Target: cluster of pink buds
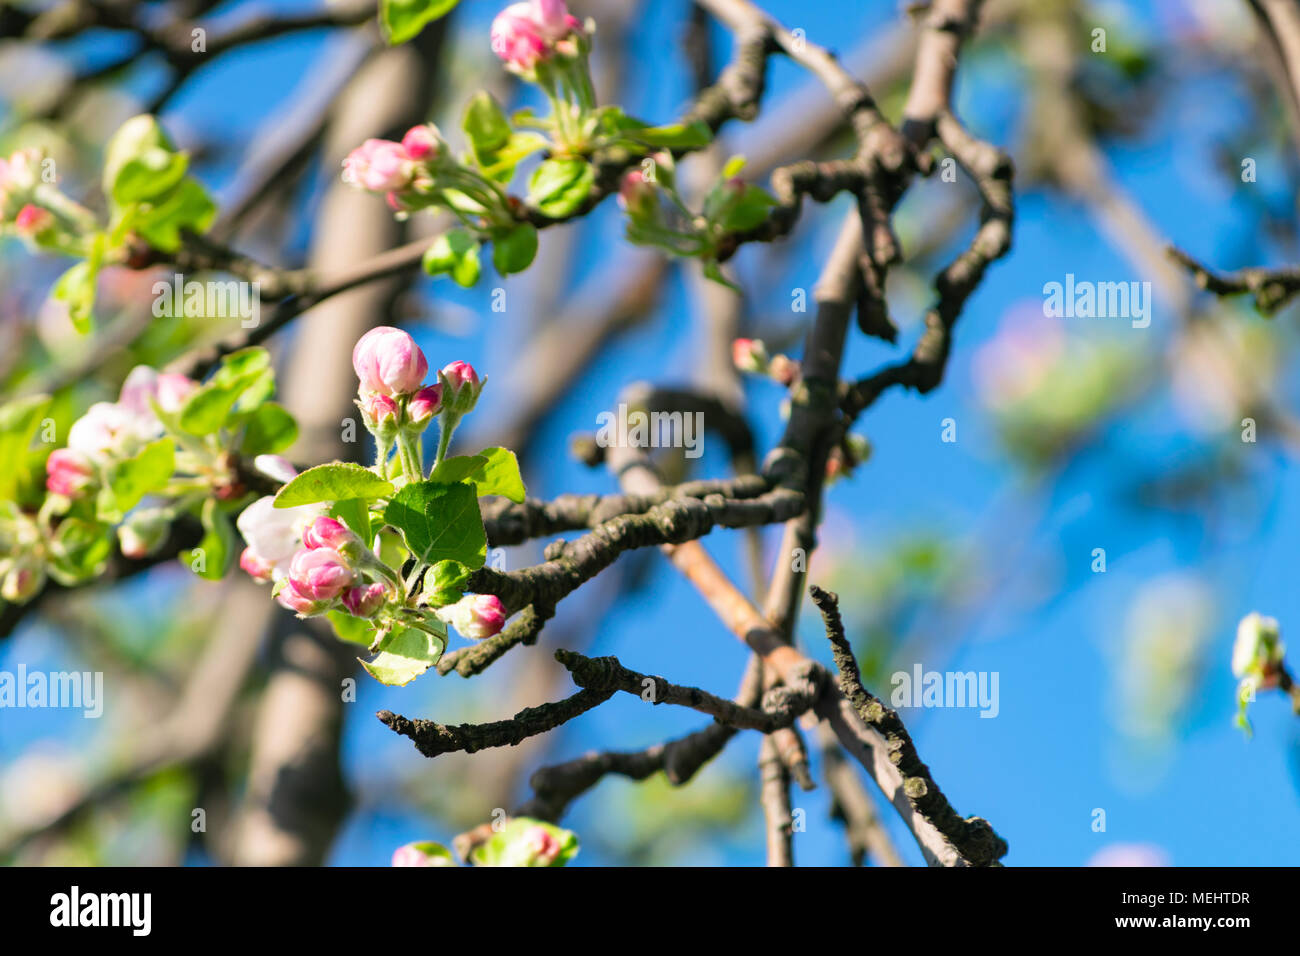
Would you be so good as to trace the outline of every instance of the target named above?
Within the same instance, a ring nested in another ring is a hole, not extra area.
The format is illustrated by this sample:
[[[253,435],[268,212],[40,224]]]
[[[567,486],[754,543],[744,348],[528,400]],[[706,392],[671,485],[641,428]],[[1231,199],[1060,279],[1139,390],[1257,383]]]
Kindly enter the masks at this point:
[[[357,342],[353,352],[353,363],[359,382],[357,403],[365,426],[376,438],[383,462],[395,440],[406,461],[419,460],[418,437],[436,417],[442,416],[443,450],[460,418],[473,409],[485,383],[468,362],[452,362],[437,373],[437,383],[426,384],[429,367],[426,357],[408,333],[392,327],[382,326],[369,331]]]
[[[799,377],[801,370],[799,362],[782,354],[770,356],[762,340],[743,338],[737,338],[733,343],[733,362],[738,371],[754,374],[762,374],[787,387],[793,384]]]
[[[510,71],[529,78],[534,76],[538,64],[558,56],[571,59],[582,54],[590,30],[568,11],[564,0],[528,0],[511,4],[498,14],[491,27],[491,47]]]
[[[474,640],[483,640],[500,632],[507,617],[506,609],[498,597],[488,594],[467,595],[454,604],[438,609],[436,613],[439,618],[451,625],[464,637]]]
[[[361,189],[386,194],[389,205],[397,211],[406,210],[411,191],[427,189],[433,182],[435,168],[439,159],[447,155],[447,149],[436,126],[431,123],[410,128],[400,142],[371,138],[350,152],[343,162],[345,181]]]
[[[340,521],[327,516],[318,516],[303,530],[300,547],[290,559],[287,572],[278,584],[275,595],[278,602],[302,616],[310,616],[341,607],[357,617],[373,617],[387,600],[388,591],[384,583],[364,580],[364,572],[380,569],[380,561],[353,531]]]
[[[88,492],[98,485],[100,471],[115,461],[132,456],[146,443],[162,436],[164,429],[154,407],[169,413],[179,412],[185,401],[198,387],[197,383],[179,374],[161,374],[146,366],[139,366],[128,375],[116,403],[102,402],[94,404],[69,428],[67,447],[52,452],[46,462],[48,491],[73,499]]]

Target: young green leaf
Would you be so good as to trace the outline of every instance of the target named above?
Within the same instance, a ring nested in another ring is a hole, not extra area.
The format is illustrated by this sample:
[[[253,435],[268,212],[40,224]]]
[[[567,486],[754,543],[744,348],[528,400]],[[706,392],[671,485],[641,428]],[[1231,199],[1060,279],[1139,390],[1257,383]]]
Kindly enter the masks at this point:
[[[237,549],[237,540],[229,518],[220,508],[216,499],[210,497],[204,501],[201,513],[201,520],[205,533],[198,547],[192,551],[181,553],[181,559],[188,564],[195,574],[207,580],[220,580],[233,563]]]
[[[538,231],[532,224],[523,223],[509,230],[498,233],[493,237],[493,263],[498,273],[503,276],[524,271],[532,263],[538,248]]]
[[[298,427],[292,415],[278,403],[266,402],[257,407],[246,420],[240,451],[246,457],[280,452],[292,445],[298,436]]]
[[[135,506],[147,494],[162,488],[173,476],[175,457],[175,442],[170,438],[164,437],[149,444],[135,456],[117,462],[108,470],[107,484],[101,493],[101,504],[109,504],[108,510],[116,514],[115,520]]]
[[[521,503],[525,500],[526,491],[521,475],[516,455],[507,449],[499,447],[493,447],[481,451],[477,457],[485,459],[484,464],[470,476],[477,486],[479,495],[498,495],[503,496],[516,503]]]
[[[509,142],[512,131],[503,110],[495,98],[488,91],[479,91],[470,100],[463,115],[462,126],[479,166],[486,165],[492,156]]]
[[[547,159],[540,164],[531,177],[528,201],[544,214],[553,218],[563,218],[575,212],[587,198],[595,177],[595,168],[585,161],[577,158]]]
[[[0,500],[10,501],[16,498],[32,439],[52,401],[48,395],[37,395],[16,399],[0,406]]]
[[[443,483],[426,481],[405,485],[389,502],[385,511],[385,522],[402,531],[408,548],[417,559],[430,564],[445,560],[457,561],[473,569],[482,567],[486,559],[486,538],[474,485],[470,483]]]
[[[459,0],[381,0],[379,18],[382,31],[390,46],[407,42],[419,34],[426,25],[440,18],[455,8]]]
[[[353,498],[370,499],[391,495],[394,489],[393,485],[373,472],[355,463],[335,462],[313,467],[300,474],[279,490],[274,501],[274,508],[286,508],[321,502],[335,502]]]
[[[446,647],[445,627],[442,638],[416,627],[397,627],[382,641],[378,654],[369,662],[362,660],[362,665],[375,679],[388,686],[404,686],[436,664]]]
[[[480,244],[467,229],[456,228],[438,236],[424,254],[422,264],[425,272],[430,275],[448,273],[460,286],[468,288],[476,284],[481,271],[480,256]]]
[[[369,620],[352,616],[344,611],[332,610],[326,612],[326,617],[330,622],[337,637],[343,641],[368,647],[372,643],[375,625]]]
[[[429,476],[429,480],[446,484],[452,484],[463,480],[473,475],[488,463],[488,459],[480,455],[474,456],[455,456],[447,458],[436,467]]]

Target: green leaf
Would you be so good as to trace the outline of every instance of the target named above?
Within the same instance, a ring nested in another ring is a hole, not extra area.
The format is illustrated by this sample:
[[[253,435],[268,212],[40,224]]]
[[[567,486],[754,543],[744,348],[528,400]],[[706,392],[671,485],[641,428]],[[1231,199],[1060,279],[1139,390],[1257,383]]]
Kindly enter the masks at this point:
[[[201,185],[195,179],[187,178],[166,194],[135,207],[131,216],[131,226],[153,246],[164,251],[176,251],[182,245],[182,232],[186,231],[201,234],[207,230],[216,214],[215,204]]]
[[[332,610],[325,613],[333,628],[337,637],[343,641],[368,647],[373,639],[375,625],[371,620],[355,617],[343,611]]]
[[[538,231],[532,224],[523,223],[508,231],[495,235],[493,239],[493,263],[498,273],[503,276],[524,271],[532,263],[538,248]]]
[[[480,165],[486,165],[485,158],[489,158],[509,142],[512,130],[501,107],[495,98],[487,91],[479,91],[470,100],[463,115],[462,128]]]
[[[585,161],[577,158],[547,159],[540,164],[531,177],[528,201],[544,214],[553,218],[563,218],[575,212],[587,198],[595,177],[595,168]]]
[[[540,820],[526,817],[515,817],[470,852],[469,862],[477,866],[563,866],[576,855],[579,849],[579,842],[575,833]],[[523,837],[535,827],[540,827],[552,835],[560,844],[560,851],[553,861],[543,862],[532,859],[532,854]]]
[[[448,484],[430,481],[405,485],[389,502],[385,511],[385,522],[402,531],[407,545],[413,555],[421,561],[431,564],[444,560],[457,561],[473,569],[482,567],[486,559],[486,537],[479,509],[475,487],[472,483]]]
[[[198,547],[192,551],[181,553],[181,560],[188,564],[194,573],[207,580],[221,580],[232,565],[238,546],[238,541],[228,516],[220,508],[216,498],[208,498],[203,503],[201,518],[205,533]]]
[[[16,498],[31,442],[52,401],[51,397],[46,395],[36,395],[12,400],[0,407],[0,500],[12,500]]]
[[[163,437],[149,444],[135,456],[115,463],[108,470],[107,483],[100,495],[100,518],[118,520],[147,494],[162,488],[171,479],[175,466],[175,444],[172,438]]]
[[[265,402],[256,408],[247,419],[240,450],[246,457],[280,452],[292,445],[298,436],[298,427],[294,418],[286,409],[274,402]]]
[[[744,231],[755,228],[765,220],[769,209],[776,205],[776,201],[761,188],[753,185],[748,185],[739,198],[730,204],[720,221],[721,226],[729,232]]]
[[[708,125],[702,121],[697,120],[689,124],[674,124],[655,127],[625,128],[625,135],[634,140],[648,146],[673,149],[693,149],[705,147],[712,141],[713,135]]]
[[[274,378],[269,355],[264,349],[254,347],[240,350],[225,357],[221,366],[210,380],[193,393],[181,408],[179,422],[182,429],[197,436],[212,434],[225,426],[237,402],[246,397],[254,404],[265,398],[274,388]]]
[[[746,164],[746,160],[743,156],[737,155],[729,158],[721,171],[720,178],[724,180],[728,180],[737,176],[742,171]]]
[[[378,654],[369,662],[362,660],[362,665],[371,676],[388,686],[404,686],[437,663],[446,646],[445,627],[441,638],[416,627],[398,627],[382,641]],[[433,626],[442,626],[434,620]]]
[[[55,300],[64,302],[67,306],[70,319],[76,331],[82,335],[88,334],[93,327],[93,307],[95,302],[97,277],[102,263],[106,240],[102,232],[93,239],[90,257],[72,266],[57,280],[51,294]]]
[[[438,236],[424,254],[422,266],[428,275],[447,273],[462,287],[471,288],[477,281],[481,272],[480,253],[480,243],[468,230],[457,228]]]
[[[53,537],[51,559],[48,568],[55,580],[66,586],[73,586],[98,576],[104,570],[111,552],[113,539],[110,525],[68,517],[61,521]]]
[[[142,114],[129,119],[114,133],[106,147],[102,184],[104,193],[115,203],[121,206],[161,196],[176,186],[184,177],[188,163],[187,156],[178,152],[153,115]]]
[[[506,144],[492,153],[478,157],[481,170],[485,176],[503,184],[511,181],[515,169],[521,161],[532,154],[548,147],[550,140],[538,133],[529,131],[513,133]]]
[[[369,546],[373,541],[369,508],[366,501],[360,498],[338,500],[329,510],[330,515],[342,521]]]
[[[445,560],[437,563],[424,575],[424,595],[430,606],[441,607],[455,603],[463,597],[463,589],[472,570],[457,561]]]
[[[370,499],[392,495],[394,488],[391,483],[358,464],[335,462],[314,467],[300,474],[279,490],[274,501],[274,508],[286,508],[326,501],[335,502],[353,498]]]
[[[479,495],[501,495],[516,503],[521,503],[525,500],[526,490],[521,475],[516,455],[507,449],[500,447],[493,447],[481,451],[477,457],[485,458],[485,463],[470,476],[476,484]]]
[[[457,6],[459,0],[381,0],[379,15],[380,24],[384,35],[390,45],[396,45],[409,41],[419,34],[427,24],[441,18]]]
[[[741,295],[741,289],[734,283],[726,277],[717,261],[712,259],[703,260],[703,273],[705,277]]]
[[[480,455],[473,456],[455,456],[445,459],[430,473],[429,480],[446,484],[452,484],[463,480],[473,475],[488,463],[488,458]]]

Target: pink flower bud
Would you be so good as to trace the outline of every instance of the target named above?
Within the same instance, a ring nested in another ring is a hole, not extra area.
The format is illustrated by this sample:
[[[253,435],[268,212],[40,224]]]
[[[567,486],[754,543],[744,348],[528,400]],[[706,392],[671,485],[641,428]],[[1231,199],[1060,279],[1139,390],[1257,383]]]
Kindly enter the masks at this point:
[[[19,235],[26,237],[33,237],[54,225],[56,219],[47,209],[31,204],[27,204],[20,209],[15,218],[15,228]]]
[[[444,387],[442,398],[445,407],[458,414],[464,414],[473,409],[476,404],[483,385],[473,367],[468,362],[456,361],[445,366],[440,372]]]
[[[396,428],[399,416],[399,410],[395,402],[389,396],[377,393],[367,393],[358,403],[364,423],[368,430],[375,434],[387,434],[390,439]]]
[[[322,516],[316,518],[303,533],[303,546],[308,549],[330,548],[340,552],[346,547],[361,543],[359,537],[343,523],[331,517]]]
[[[241,554],[239,561],[240,568],[258,581],[269,581],[273,578],[274,565],[261,556],[251,547],[246,547]]]
[[[442,410],[442,388],[441,384],[422,388],[409,403],[407,408],[408,418],[413,425],[423,428]]]
[[[0,584],[0,598],[12,604],[22,604],[34,597],[45,581],[45,572],[40,562],[29,556],[20,556],[6,571]]]
[[[417,161],[426,161],[436,159],[439,153],[440,145],[437,127],[432,124],[426,124],[413,127],[405,134],[401,142],[402,148],[410,159]]]
[[[511,69],[521,72],[531,71],[539,61],[548,57],[551,52],[540,26],[533,18],[533,6],[526,2],[518,2],[510,5],[497,15],[491,26],[491,48]]]
[[[769,376],[780,384],[788,386],[792,384],[800,373],[800,363],[782,354],[778,354],[772,357],[768,370]]]
[[[452,624],[461,635],[472,640],[481,640],[497,634],[504,625],[507,615],[504,605],[495,595],[483,594],[479,595],[467,595],[454,604],[440,609],[436,612],[439,618],[448,623]]]
[[[411,160],[401,144],[386,140],[368,139],[348,155],[343,162],[346,181],[361,188],[376,192],[399,190],[409,185],[413,173]]]
[[[357,574],[342,555],[332,548],[320,547],[312,549],[305,548],[297,552],[291,561],[288,574],[289,583],[299,596],[315,601],[331,601],[339,596],[346,588],[356,584]]]
[[[737,338],[733,343],[733,361],[737,369],[743,372],[761,373],[766,371],[769,363],[769,357],[763,341],[744,338]]]
[[[47,477],[46,486],[50,492],[73,498],[95,483],[95,475],[93,467],[86,457],[69,449],[59,449],[50,454],[46,462]]]
[[[625,175],[620,186],[618,200],[620,205],[633,220],[648,220],[655,217],[659,206],[655,185],[648,181],[640,170],[632,170]]]
[[[384,603],[387,597],[386,587],[379,583],[352,587],[344,592],[342,599],[344,605],[351,614],[360,618],[368,618],[373,616]]]
[[[156,551],[163,543],[170,529],[170,520],[167,513],[160,508],[136,510],[117,530],[120,551],[126,558],[139,559],[146,557]]]
[[[278,603],[304,617],[316,615],[321,613],[328,608],[330,602],[313,599],[301,593],[292,581],[286,581],[284,585],[276,595],[276,599]]]
[[[554,834],[545,828],[538,826],[528,830],[521,838],[534,865],[549,865],[557,858],[561,850],[561,844]]]
[[[581,29],[581,24],[568,10],[564,0],[533,0],[530,13],[543,38],[553,43],[563,39],[573,32]]]
[[[454,862],[448,851],[434,843],[426,842],[415,842],[400,847],[393,853],[391,865],[395,867],[431,867],[454,866]]]
[[[386,395],[411,394],[419,389],[428,370],[427,360],[410,335],[393,327],[381,326],[369,331],[358,340],[353,352],[353,365],[360,382],[360,393],[378,393]]]

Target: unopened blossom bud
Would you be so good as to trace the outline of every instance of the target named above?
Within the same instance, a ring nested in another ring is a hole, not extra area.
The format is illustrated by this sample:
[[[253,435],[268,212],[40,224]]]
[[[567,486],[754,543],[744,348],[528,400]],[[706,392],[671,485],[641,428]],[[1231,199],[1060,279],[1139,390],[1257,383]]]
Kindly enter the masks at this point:
[[[656,188],[640,170],[632,170],[625,174],[620,185],[618,200],[620,205],[627,213],[632,220],[642,222],[653,220],[658,213],[659,205]]]
[[[505,849],[499,865],[514,867],[549,867],[554,865],[564,850],[564,842],[556,831],[546,826],[534,825],[523,830]]]
[[[21,555],[9,565],[0,582],[0,597],[11,604],[22,604],[33,598],[45,582],[45,571],[40,562],[30,555]]]
[[[372,617],[383,605],[387,596],[387,589],[380,582],[352,587],[344,592],[342,599],[344,605],[351,614],[357,617],[366,618]]]
[[[20,236],[32,238],[53,226],[56,220],[52,213],[41,207],[31,204],[26,204],[19,211],[14,220],[15,229]]]
[[[1265,617],[1254,611],[1244,617],[1239,624],[1232,654],[1232,669],[1234,676],[1241,678],[1252,676],[1260,679],[1262,687],[1271,687],[1277,682],[1281,663],[1286,649],[1280,638],[1280,628],[1276,618]]]
[[[440,379],[443,386],[442,396],[444,408],[458,415],[466,414],[475,407],[485,381],[481,381],[473,367],[468,362],[456,361],[445,366],[440,373]]]
[[[256,580],[269,581],[273,579],[274,565],[263,557],[251,547],[246,547],[241,554],[239,561],[239,567]]]
[[[307,617],[320,614],[329,608],[330,602],[311,598],[301,593],[291,581],[286,581],[281,589],[277,592],[275,596],[278,603],[302,616]]]
[[[305,598],[317,601],[332,601],[357,582],[357,573],[340,553],[330,547],[303,548],[295,554],[289,566],[288,577],[294,591]]]
[[[411,400],[406,408],[409,422],[418,428],[423,429],[442,410],[442,385],[423,387]]]
[[[330,548],[340,552],[346,547],[360,543],[358,536],[343,523],[332,517],[319,516],[304,531],[302,541],[306,549]]]
[[[397,430],[400,413],[396,402],[388,396],[376,393],[370,393],[363,396],[357,403],[362,415],[363,423],[367,429],[379,439],[391,442]]]
[[[416,161],[430,161],[439,157],[440,143],[437,127],[432,124],[424,124],[410,128],[404,136],[401,142],[401,146],[409,158]]]
[[[170,529],[170,520],[167,512],[157,507],[134,512],[117,530],[120,551],[126,557],[134,559],[144,558],[156,551],[164,542]]]
[[[769,376],[782,385],[791,386],[800,373],[800,363],[783,354],[778,354],[772,357],[768,369]]]
[[[520,2],[509,5],[495,17],[491,27],[491,48],[506,64],[509,69],[521,73],[531,71],[539,61],[548,57],[551,51],[540,25],[532,17],[532,3]]]
[[[413,173],[412,162],[402,144],[382,139],[369,139],[349,153],[343,162],[346,182],[373,192],[387,192],[391,190],[399,190],[409,185]]]
[[[581,29],[581,25],[577,18],[571,15],[564,0],[531,0],[531,15],[543,37],[552,42],[559,41],[575,31]]]
[[[456,603],[440,609],[436,612],[439,618],[453,626],[462,636],[474,640],[482,640],[499,633],[504,625],[507,616],[505,607],[494,594],[467,595]]]
[[[46,462],[47,477],[46,486],[50,492],[72,498],[77,496],[95,483],[95,471],[89,460],[83,455],[69,449],[58,449],[50,454]]]
[[[733,361],[738,371],[754,373],[765,373],[770,361],[765,345],[762,340],[743,338],[736,338],[733,343]]]
[[[395,867],[431,867],[454,866],[455,862],[447,850],[435,843],[429,842],[414,842],[398,848],[394,853],[392,857],[391,865]]]
[[[390,395],[410,394],[419,390],[428,371],[427,359],[409,334],[393,327],[381,326],[369,331],[358,340],[353,350],[353,365],[360,382],[360,392]]]

